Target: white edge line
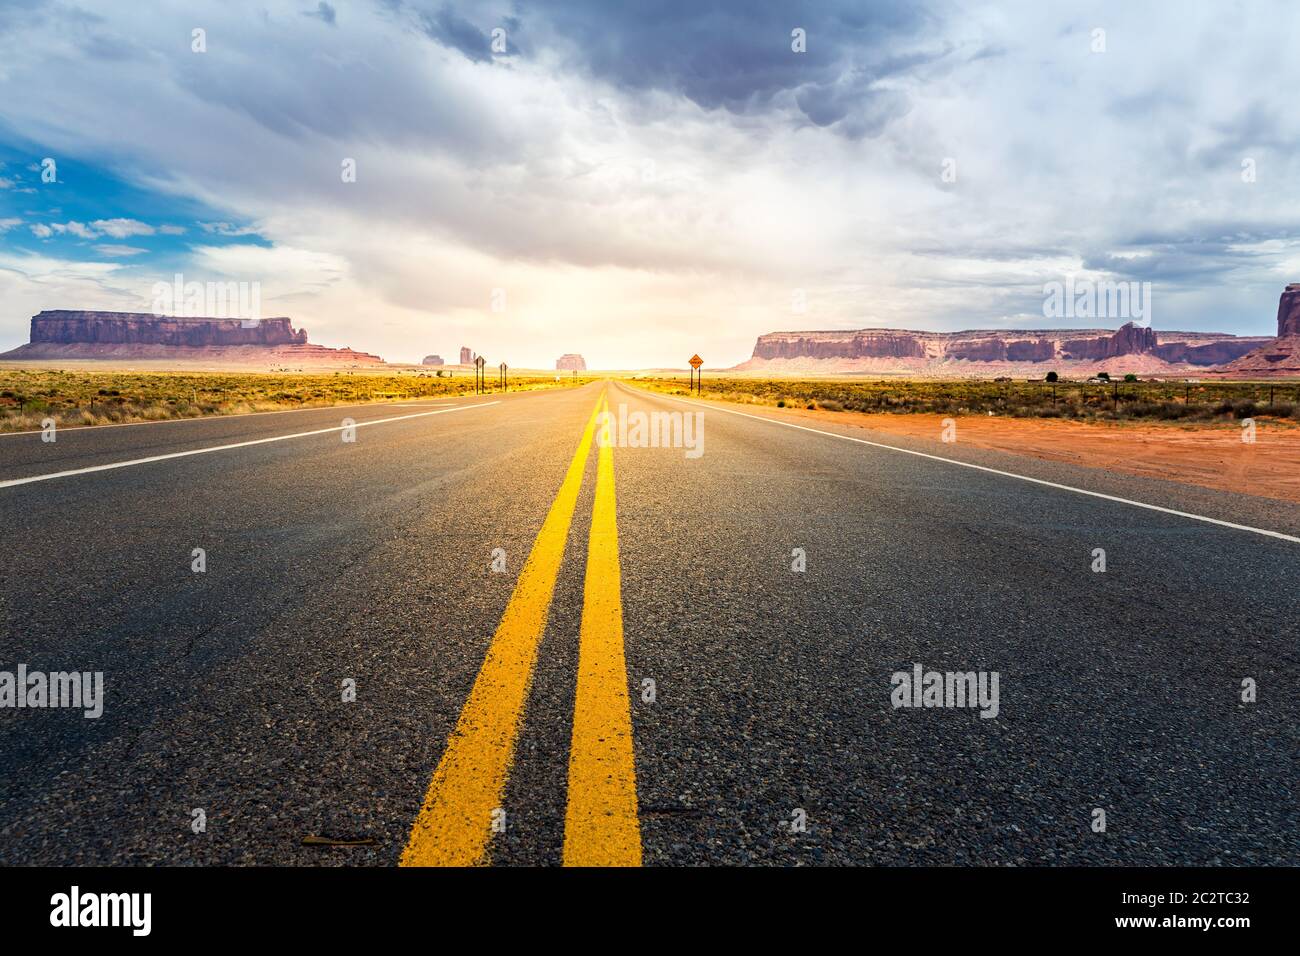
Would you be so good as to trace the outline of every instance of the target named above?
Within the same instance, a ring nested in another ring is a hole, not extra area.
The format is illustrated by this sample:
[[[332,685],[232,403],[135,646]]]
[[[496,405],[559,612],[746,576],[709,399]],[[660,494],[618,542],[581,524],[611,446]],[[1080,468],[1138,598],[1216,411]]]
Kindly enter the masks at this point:
[[[357,403],[301,407],[226,415],[216,414],[143,421],[107,423],[98,425],[59,425],[57,431],[62,432],[150,425],[172,424],[190,422],[232,420],[265,415],[276,415],[314,411],[323,411],[348,408],[375,408],[408,406],[413,407],[433,407],[405,402],[363,402]],[[0,438],[42,434],[42,428],[27,431],[9,432],[0,432]],[[447,401],[455,401],[464,396],[455,396]]]
[[[48,480],[116,469],[213,452],[228,450],[341,431],[348,427],[357,428],[447,413],[452,411],[473,409],[499,404],[499,400],[479,404],[438,409],[433,411],[360,422],[350,426],[340,426],[196,449],[59,472],[0,481],[0,488],[4,488]]]
[[[637,389],[645,394],[655,395],[675,401],[836,438],[1010,478],[1153,511],[1300,544],[1300,537],[1155,505],[971,463],[846,435],[830,432],[776,419],[751,414],[707,403],[677,398],[645,389]]]

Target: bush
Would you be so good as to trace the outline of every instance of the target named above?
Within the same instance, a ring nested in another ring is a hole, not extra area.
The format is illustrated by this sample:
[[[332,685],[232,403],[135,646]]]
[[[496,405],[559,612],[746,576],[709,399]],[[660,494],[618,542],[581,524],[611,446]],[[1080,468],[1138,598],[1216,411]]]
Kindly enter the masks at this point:
[[[1122,411],[1125,418],[1138,418],[1151,417],[1156,414],[1160,406],[1156,403],[1144,401],[1133,401],[1122,404]]]
[[[1236,399],[1221,402],[1216,409],[1216,413],[1222,415],[1230,415],[1238,419],[1252,418],[1257,412],[1257,407],[1253,399]]]
[[[1287,417],[1295,417],[1297,408],[1298,407],[1289,403],[1275,403],[1260,406],[1257,413],[1260,415],[1280,418]]]
[[[1155,415],[1160,418],[1166,420],[1176,420],[1201,414],[1201,409],[1197,406],[1184,404],[1176,402],[1161,402]]]

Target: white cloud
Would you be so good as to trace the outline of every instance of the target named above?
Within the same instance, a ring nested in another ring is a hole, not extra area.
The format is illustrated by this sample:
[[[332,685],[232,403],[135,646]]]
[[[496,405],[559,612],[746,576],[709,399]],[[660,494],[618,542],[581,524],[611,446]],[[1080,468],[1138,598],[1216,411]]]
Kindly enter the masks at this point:
[[[10,217],[6,218],[0,218],[0,234],[1,234],[17,226],[22,224],[22,220],[14,217]]]
[[[154,227],[145,223],[130,218],[115,218],[107,220],[96,220],[91,223],[91,227],[99,232],[112,238],[121,239],[137,236],[153,235],[155,231]]]
[[[257,234],[258,230],[254,227],[247,226],[243,227],[237,226],[227,222],[201,222],[197,223],[204,233],[229,237],[243,237]]]
[[[136,256],[147,253],[148,249],[117,244],[97,244],[93,248],[102,255],[115,258]]]
[[[57,233],[62,234],[66,233],[80,238],[87,239],[97,238],[99,234],[94,230],[82,223],[77,221],[71,221],[61,224],[56,223],[51,224],[51,228]]]
[[[120,263],[71,259],[35,254],[12,253],[0,250],[0,298],[7,321],[0,325],[0,352],[27,342],[30,317],[44,309],[100,309],[114,311],[149,311],[149,286],[141,280],[123,273]]]
[[[52,235],[70,235],[84,239],[94,239],[103,236],[120,239],[136,236],[153,235],[156,231],[153,226],[136,220],[124,218],[116,218],[108,220],[95,220],[88,225],[78,221],[69,221],[65,223],[36,224],[32,226],[32,231],[40,237],[47,238]]]

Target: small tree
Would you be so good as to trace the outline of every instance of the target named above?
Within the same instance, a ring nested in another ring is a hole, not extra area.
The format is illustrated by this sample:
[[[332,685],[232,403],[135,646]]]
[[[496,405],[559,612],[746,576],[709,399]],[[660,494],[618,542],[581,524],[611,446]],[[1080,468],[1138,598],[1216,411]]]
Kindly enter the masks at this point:
[[[1057,371],[1050,371],[1045,375],[1045,380],[1050,383],[1056,383],[1059,377]]]
[[[1124,377],[1124,381],[1127,383],[1133,382],[1137,382],[1138,378],[1136,374],[1132,373],[1127,373]]]
[[[1103,371],[1098,373],[1096,377],[1100,380],[1109,382],[1110,378],[1108,372]]]

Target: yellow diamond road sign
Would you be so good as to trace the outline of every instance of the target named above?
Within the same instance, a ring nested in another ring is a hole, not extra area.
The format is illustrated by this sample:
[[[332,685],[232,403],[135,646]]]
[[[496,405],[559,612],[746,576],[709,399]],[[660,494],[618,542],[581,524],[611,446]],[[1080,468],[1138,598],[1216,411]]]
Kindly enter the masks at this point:
[[[689,361],[689,363],[693,368],[698,369],[703,363],[703,361],[699,355],[695,353]]]

